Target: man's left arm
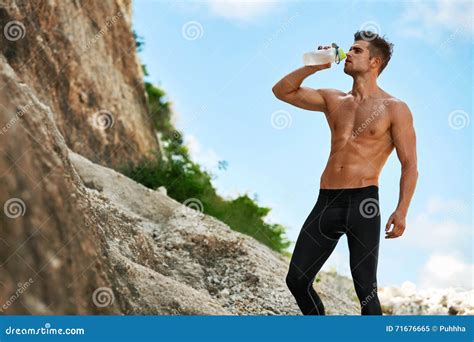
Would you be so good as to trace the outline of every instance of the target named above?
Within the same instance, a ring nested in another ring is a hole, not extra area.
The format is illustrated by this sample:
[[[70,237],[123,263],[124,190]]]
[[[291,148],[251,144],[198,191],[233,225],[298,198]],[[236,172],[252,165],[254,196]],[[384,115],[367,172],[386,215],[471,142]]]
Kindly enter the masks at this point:
[[[403,102],[397,102],[391,113],[392,117],[391,134],[401,166],[400,193],[398,204],[396,209],[390,217],[386,225],[386,234],[385,238],[396,238],[402,235],[406,226],[406,217],[409,205],[413,195],[418,178],[416,144],[416,136],[413,124],[413,116],[408,106]],[[393,223],[393,230],[389,231]]]

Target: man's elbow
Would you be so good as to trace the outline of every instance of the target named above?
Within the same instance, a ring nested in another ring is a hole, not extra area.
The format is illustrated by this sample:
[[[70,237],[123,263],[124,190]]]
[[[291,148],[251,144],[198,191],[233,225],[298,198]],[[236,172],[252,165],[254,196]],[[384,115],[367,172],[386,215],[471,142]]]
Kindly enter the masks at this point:
[[[279,85],[275,85],[274,87],[273,85],[272,91],[274,95],[276,98],[281,99],[283,96],[278,86]]]
[[[280,87],[276,85],[272,88],[273,93],[275,97],[282,101],[287,102],[290,95],[292,95],[293,92],[286,92],[282,91]]]

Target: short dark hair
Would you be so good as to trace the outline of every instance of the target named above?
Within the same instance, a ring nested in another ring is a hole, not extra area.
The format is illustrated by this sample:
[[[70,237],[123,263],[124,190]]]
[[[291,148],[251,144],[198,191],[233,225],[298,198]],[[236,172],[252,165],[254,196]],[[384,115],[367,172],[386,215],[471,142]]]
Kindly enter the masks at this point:
[[[371,31],[357,31],[354,35],[354,42],[356,41],[363,40],[369,42],[369,46],[370,58],[377,56],[382,57],[382,63],[379,70],[378,74],[380,75],[390,60],[393,52],[393,44],[386,40],[384,35],[383,37],[376,33]]]

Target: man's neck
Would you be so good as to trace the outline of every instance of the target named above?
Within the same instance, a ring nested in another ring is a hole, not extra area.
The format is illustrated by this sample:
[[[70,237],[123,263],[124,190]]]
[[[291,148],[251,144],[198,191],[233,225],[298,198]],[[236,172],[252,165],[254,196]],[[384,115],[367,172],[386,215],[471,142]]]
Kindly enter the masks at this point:
[[[360,75],[354,76],[353,81],[353,85],[351,93],[355,100],[359,101],[371,98],[376,97],[379,92],[379,88],[376,80],[376,76],[367,74],[365,75]]]

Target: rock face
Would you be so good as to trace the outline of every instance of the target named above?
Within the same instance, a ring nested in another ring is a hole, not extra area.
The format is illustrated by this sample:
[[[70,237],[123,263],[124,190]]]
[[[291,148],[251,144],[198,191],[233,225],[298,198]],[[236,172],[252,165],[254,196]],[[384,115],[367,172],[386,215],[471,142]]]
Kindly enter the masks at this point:
[[[135,53],[135,43],[131,29],[131,5],[129,1],[114,0],[102,1],[6,1],[0,0],[0,26],[2,30],[0,50],[21,81],[31,86],[40,101],[51,108],[55,122],[67,145],[74,151],[101,165],[116,166],[125,162],[138,160],[151,150],[158,150],[157,140],[148,118],[141,66]]]
[[[250,237],[232,230],[222,222],[180,204],[159,191],[152,191],[114,171],[94,164],[78,154],[71,154],[71,159],[82,180],[92,194],[103,197],[120,213],[112,216],[132,217],[141,236],[139,244],[131,240],[129,232],[121,231],[106,233],[110,244],[120,256],[115,259],[124,261],[132,260],[135,265],[141,265],[175,281],[201,294],[202,298],[209,302],[216,301],[228,314],[277,315],[293,315],[300,314],[295,302],[285,284],[285,279],[289,260]],[[335,293],[329,284],[319,289],[330,314],[356,314],[359,310],[347,294]],[[140,284],[141,290],[145,290],[150,284]],[[124,279],[124,284],[130,283],[128,279]]]
[[[26,313],[37,314],[80,314],[103,313],[147,314],[300,314],[284,282],[288,260],[251,238],[232,230],[220,221],[187,208],[159,191],[153,191],[108,168],[100,166],[69,150],[54,122],[54,116],[49,107],[40,102],[30,87],[21,81],[1,56],[0,80],[4,86],[1,117],[2,132],[0,168],[3,190],[0,194],[0,202],[4,204],[4,213],[1,217],[1,261],[0,295],[3,312],[10,314]],[[329,288],[320,290],[330,313],[356,313],[357,309],[350,299],[345,300],[331,294]]]
[[[40,102],[32,89],[17,78],[2,56],[0,56],[0,81],[4,86],[1,99],[2,107],[0,122],[3,128],[0,137],[0,173],[2,177],[2,189],[0,195],[3,211],[1,216],[0,255],[0,296],[2,312],[9,314],[92,314],[96,313],[189,314],[217,314],[227,312],[211,298],[154,270],[151,264],[159,262],[160,256],[155,254],[155,244],[151,236],[145,234],[137,216],[128,215],[95,191],[87,188],[77,174],[69,158],[69,153],[64,140],[54,122],[54,116],[49,107]]]
[[[148,148],[156,148],[153,132],[147,126],[141,77],[134,51],[125,56],[119,54],[120,49],[131,44],[129,4],[118,0],[101,2],[63,2],[47,1],[2,4],[0,10],[2,29],[13,20],[21,21],[27,30],[24,38],[3,43],[0,58],[0,206],[0,314],[122,314],[243,315],[248,314],[295,315],[300,313],[284,281],[289,261],[252,238],[234,231],[216,219],[191,210],[170,198],[162,191],[152,191],[103,165],[112,166],[142,157]],[[358,309],[348,294],[336,292],[328,281],[315,284],[330,314],[358,314]],[[120,11],[124,16],[94,42],[94,47],[80,53],[79,49],[99,30],[106,17]],[[111,107],[115,125],[102,129],[89,121],[90,115],[97,109]]]

